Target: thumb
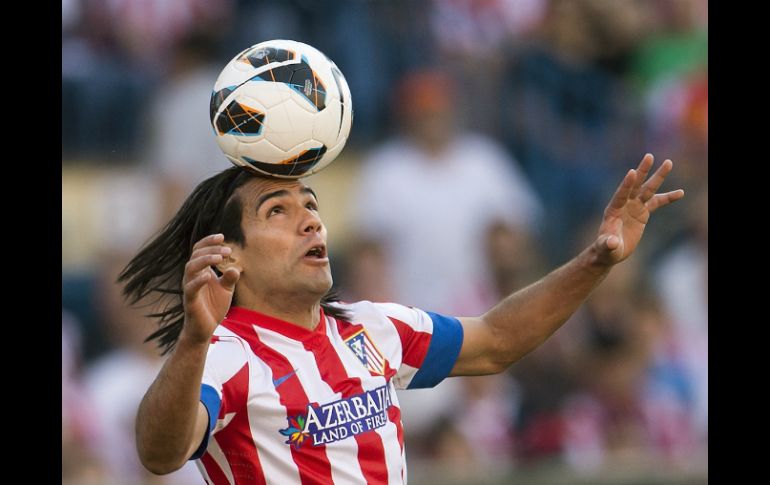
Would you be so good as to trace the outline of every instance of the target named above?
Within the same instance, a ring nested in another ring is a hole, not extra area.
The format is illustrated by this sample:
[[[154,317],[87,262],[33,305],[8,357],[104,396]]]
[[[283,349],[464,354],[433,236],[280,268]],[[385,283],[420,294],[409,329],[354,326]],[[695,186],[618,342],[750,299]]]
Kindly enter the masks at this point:
[[[613,234],[606,234],[599,236],[595,243],[595,248],[599,254],[606,254],[610,253],[615,250],[619,247],[621,242],[619,237]]]
[[[231,292],[234,291],[235,286],[240,277],[240,271],[237,269],[232,267],[225,270],[225,271],[220,278],[220,282],[225,289]]]

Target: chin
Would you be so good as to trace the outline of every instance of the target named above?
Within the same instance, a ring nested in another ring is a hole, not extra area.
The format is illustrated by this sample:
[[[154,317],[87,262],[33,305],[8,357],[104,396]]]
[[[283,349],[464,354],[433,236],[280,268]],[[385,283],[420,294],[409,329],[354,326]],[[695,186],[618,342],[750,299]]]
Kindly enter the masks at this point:
[[[333,281],[330,275],[327,280],[322,284],[319,285],[319,289],[322,294],[325,295],[331,289],[333,285]]]
[[[314,278],[312,282],[308,285],[308,289],[313,293],[318,295],[322,297],[324,295],[330,290],[333,284],[333,280],[330,274],[326,273],[323,277]]]

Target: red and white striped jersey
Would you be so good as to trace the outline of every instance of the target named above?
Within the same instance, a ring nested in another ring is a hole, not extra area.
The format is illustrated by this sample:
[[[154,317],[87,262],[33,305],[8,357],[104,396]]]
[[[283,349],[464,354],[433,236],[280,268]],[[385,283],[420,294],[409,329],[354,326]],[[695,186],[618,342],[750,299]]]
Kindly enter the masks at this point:
[[[449,374],[459,354],[463,336],[462,327],[457,319],[396,304],[363,302],[337,304],[351,315],[350,321],[338,320],[321,312],[319,323],[313,331],[244,308],[232,307],[212,338],[204,370],[201,398],[209,413],[210,428],[194,457],[208,484],[406,484],[406,468],[402,425],[396,389],[433,387]]]

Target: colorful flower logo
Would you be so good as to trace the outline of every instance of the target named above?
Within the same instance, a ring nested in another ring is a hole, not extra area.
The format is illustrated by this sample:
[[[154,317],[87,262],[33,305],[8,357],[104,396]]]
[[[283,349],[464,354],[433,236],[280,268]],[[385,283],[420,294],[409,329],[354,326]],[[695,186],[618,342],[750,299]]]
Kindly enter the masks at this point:
[[[295,449],[299,449],[306,440],[310,438],[310,434],[306,432],[302,432],[305,426],[305,416],[301,415],[297,415],[296,417],[286,417],[289,424],[289,426],[285,429],[278,430],[281,434],[288,437],[288,440],[284,443],[294,446]]]

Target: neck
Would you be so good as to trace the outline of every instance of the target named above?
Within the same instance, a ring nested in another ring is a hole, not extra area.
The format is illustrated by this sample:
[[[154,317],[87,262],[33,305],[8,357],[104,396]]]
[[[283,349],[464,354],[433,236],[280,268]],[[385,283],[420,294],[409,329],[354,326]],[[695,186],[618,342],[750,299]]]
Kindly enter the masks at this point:
[[[270,316],[296,325],[311,330],[315,329],[319,321],[320,299],[307,300],[307,296],[303,299],[296,295],[274,295],[253,295],[249,298],[241,295],[237,296],[238,306]]]

